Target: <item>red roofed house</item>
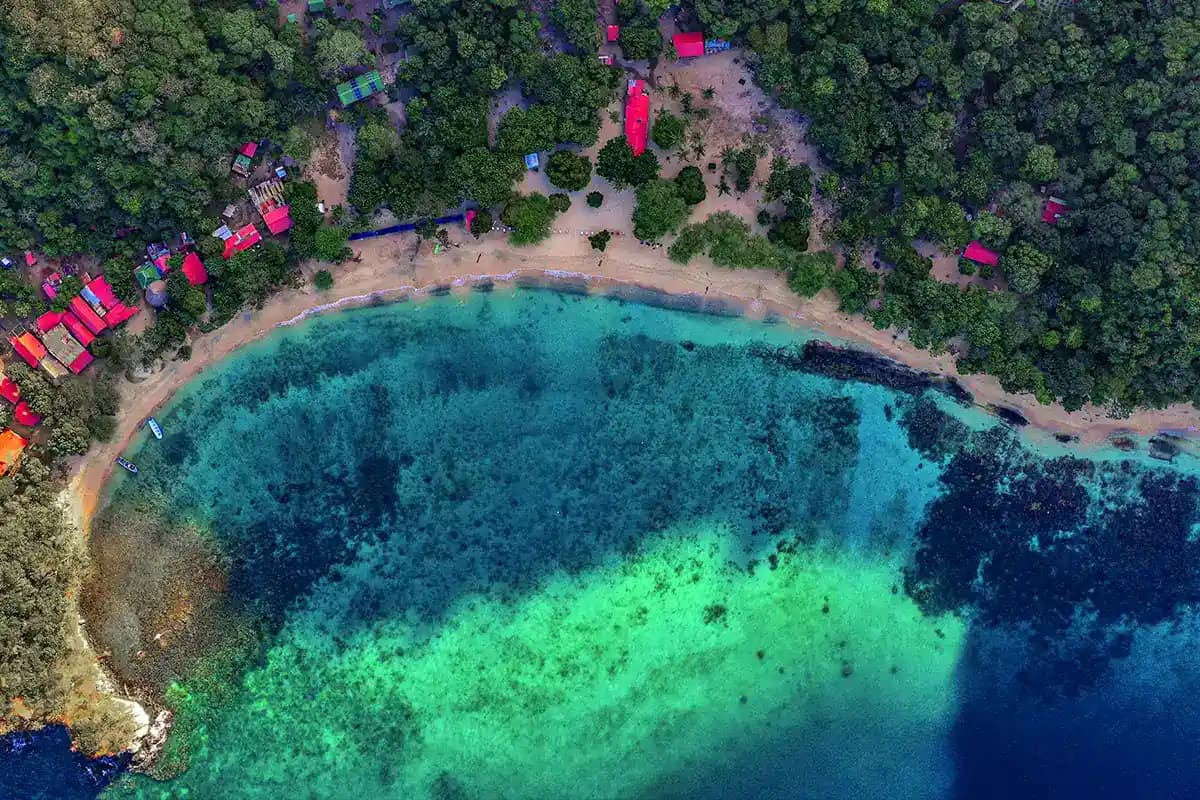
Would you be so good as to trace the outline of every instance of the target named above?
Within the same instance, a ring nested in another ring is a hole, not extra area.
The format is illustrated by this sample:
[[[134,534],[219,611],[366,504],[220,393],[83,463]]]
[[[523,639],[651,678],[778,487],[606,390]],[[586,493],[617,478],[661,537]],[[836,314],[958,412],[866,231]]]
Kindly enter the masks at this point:
[[[17,423],[27,427],[33,427],[39,424],[41,420],[41,416],[32,410],[26,401],[21,401],[16,404],[14,411],[14,419]]]
[[[65,313],[51,310],[46,312],[37,318],[35,322],[36,326],[41,333],[45,333],[60,323]]]
[[[0,396],[12,403],[17,403],[20,399],[20,391],[18,385],[8,377],[0,378]]]
[[[7,427],[0,435],[0,475],[8,473],[17,466],[22,452],[29,442]]]
[[[991,266],[997,266],[999,262],[999,254],[985,247],[976,240],[971,242],[962,253],[963,257],[971,261],[981,264]]]
[[[70,309],[89,330],[94,334],[98,334],[105,330],[107,326],[105,322],[81,296],[75,296],[70,303]]]
[[[618,25],[607,25],[607,42],[618,42],[619,34],[620,29]]]
[[[703,33],[699,32],[693,32],[689,33],[681,33],[674,35],[673,42],[678,58],[685,58],[701,56],[705,54],[705,46]]]
[[[1060,198],[1050,197],[1047,201],[1043,210],[1042,221],[1049,224],[1054,224],[1071,210]]]
[[[628,85],[625,114],[625,136],[635,156],[639,156],[645,151],[648,133],[649,99],[645,86],[645,82],[641,80],[631,80]]]
[[[105,321],[109,326],[114,328],[140,312],[140,307],[134,306],[128,306],[119,302],[111,309],[105,317]]]
[[[26,332],[10,338],[10,342],[19,356],[32,368],[37,368],[48,353],[42,343],[31,332]]]
[[[37,264],[37,259],[35,254],[31,251],[25,251],[24,255],[27,266],[31,267]]]
[[[95,339],[95,335],[72,313],[69,311],[63,314],[61,322],[74,337],[85,347],[89,345]]]
[[[265,223],[271,234],[280,234],[292,227],[292,221],[290,217],[289,206],[284,205],[265,211],[262,215]]]
[[[110,309],[119,304],[119,301],[106,279],[103,275],[99,275],[84,285],[101,305],[104,309]]]
[[[96,304],[107,311],[103,318],[107,327],[114,328],[139,312],[141,308],[127,306],[119,300],[103,275],[99,275],[85,284],[82,295],[96,311]],[[81,331],[88,330],[69,313],[62,321],[75,337],[86,347],[94,337],[81,335]]]
[[[205,283],[208,278],[207,272],[199,256],[194,252],[188,252],[183,259],[181,270],[188,280],[191,285],[200,285]]]
[[[223,256],[226,260],[235,253],[239,253],[249,249],[261,242],[261,236],[254,224],[248,224],[236,232],[229,239],[225,240],[225,246]]]

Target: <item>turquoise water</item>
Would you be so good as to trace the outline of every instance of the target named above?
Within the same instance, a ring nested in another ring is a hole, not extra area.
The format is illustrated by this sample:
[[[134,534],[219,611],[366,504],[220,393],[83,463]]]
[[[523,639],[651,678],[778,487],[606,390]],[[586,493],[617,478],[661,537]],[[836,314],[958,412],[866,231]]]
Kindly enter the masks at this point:
[[[347,312],[281,331],[203,375],[160,416],[168,436],[132,448],[143,474],[121,480],[92,540],[97,576],[85,593],[85,615],[125,681],[165,691],[178,716],[160,781],[127,775],[106,797],[719,798],[1071,796],[1071,786],[1142,787],[1152,774],[1162,797],[1196,781],[1184,738],[1200,726],[1178,700],[1198,688],[1189,648],[1200,558],[1194,540],[1197,487],[1190,471],[1131,460],[1048,458],[943,399],[812,375],[778,351],[800,343],[793,329],[543,290],[453,297]]]

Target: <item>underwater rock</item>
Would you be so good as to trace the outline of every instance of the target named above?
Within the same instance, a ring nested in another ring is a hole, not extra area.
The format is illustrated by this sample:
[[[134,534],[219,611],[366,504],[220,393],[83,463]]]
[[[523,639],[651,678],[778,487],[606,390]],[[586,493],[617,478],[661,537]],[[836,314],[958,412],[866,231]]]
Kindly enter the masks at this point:
[[[1150,445],[1149,455],[1154,458],[1166,461],[1172,461],[1181,450],[1178,439],[1176,437],[1168,435],[1161,435],[1150,439],[1149,443]]]
[[[1136,449],[1136,443],[1130,436],[1116,436],[1111,438],[1109,443],[1116,449],[1127,452],[1132,451]]]
[[[1054,436],[1055,440],[1061,443],[1075,443],[1079,441],[1079,437],[1075,435],[1063,433],[1056,433]]]
[[[997,405],[990,405],[989,408],[1001,421],[1010,426],[1015,427],[1026,427],[1030,422],[1019,412],[1014,409]]]

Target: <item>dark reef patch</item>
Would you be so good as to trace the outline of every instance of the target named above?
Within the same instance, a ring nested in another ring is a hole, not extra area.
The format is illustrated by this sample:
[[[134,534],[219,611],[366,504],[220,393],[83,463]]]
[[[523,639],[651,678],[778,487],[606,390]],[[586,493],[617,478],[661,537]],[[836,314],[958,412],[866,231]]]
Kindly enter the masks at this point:
[[[948,461],[940,479],[946,491],[932,503],[917,534],[918,548],[905,576],[905,589],[930,613],[972,608],[978,622],[991,626],[1021,626],[1038,645],[1031,650],[1028,685],[1071,690],[1071,683],[1085,683],[1103,673],[1110,659],[1121,654],[1121,626],[1151,624],[1171,618],[1182,604],[1200,601],[1200,545],[1192,537],[1200,489],[1195,478],[1159,470],[1137,470],[1127,463],[1100,463],[1072,458],[1040,459],[1021,447],[1011,434],[995,429],[973,435]],[[914,448],[944,457],[953,450],[937,434],[936,411],[918,404],[904,419]],[[1084,624],[1089,635],[1071,637],[1069,648],[1062,645],[1064,634]]]

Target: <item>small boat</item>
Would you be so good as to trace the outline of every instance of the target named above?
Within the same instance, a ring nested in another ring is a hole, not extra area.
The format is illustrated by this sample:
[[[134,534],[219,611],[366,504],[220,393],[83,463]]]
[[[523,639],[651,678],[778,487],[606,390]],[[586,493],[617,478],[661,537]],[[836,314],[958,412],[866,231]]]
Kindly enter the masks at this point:
[[[163,437],[163,432],[161,427],[154,417],[148,417],[145,423],[149,428],[157,440],[161,440]]]
[[[128,460],[122,457],[115,457],[114,462],[134,475],[138,474],[139,470],[137,466]]]

